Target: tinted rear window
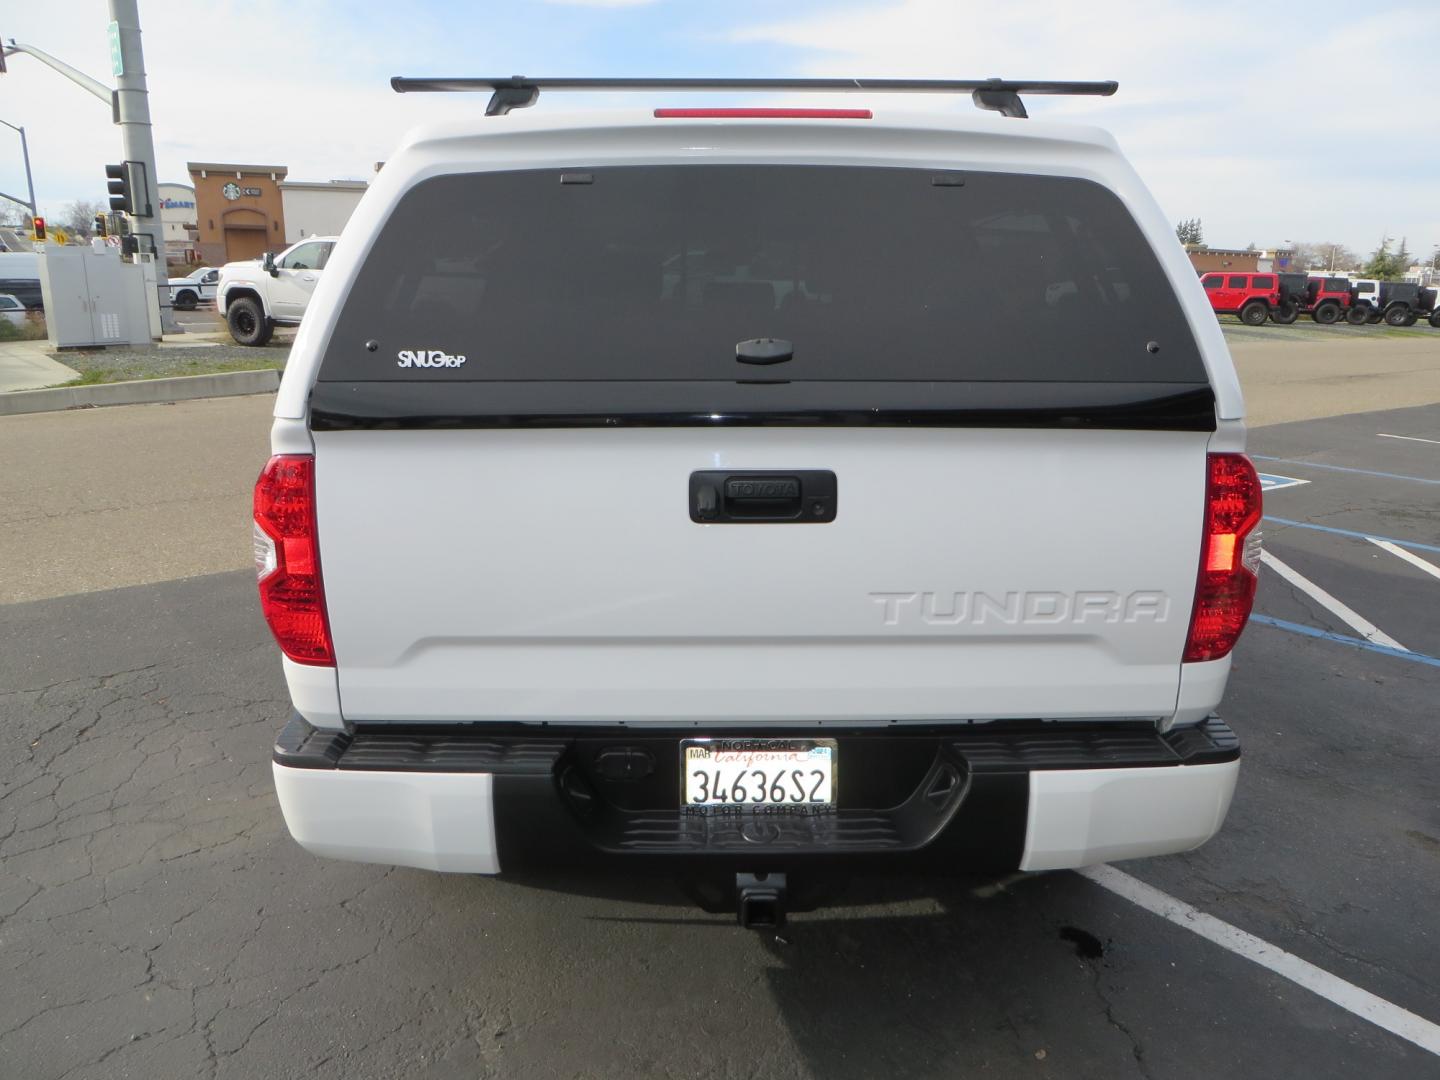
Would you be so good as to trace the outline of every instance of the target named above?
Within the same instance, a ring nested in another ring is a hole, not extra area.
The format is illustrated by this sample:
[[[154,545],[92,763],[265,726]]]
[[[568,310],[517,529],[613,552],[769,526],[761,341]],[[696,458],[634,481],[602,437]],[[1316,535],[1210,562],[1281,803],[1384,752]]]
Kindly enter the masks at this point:
[[[1058,177],[850,167],[694,165],[474,173],[425,180],[404,197],[384,227],[350,291],[319,374],[326,381],[413,380],[737,380],[762,375],[791,380],[1205,382],[1204,367],[1177,300],[1135,221],[1111,192],[1088,181]],[[765,336],[791,341],[794,358],[772,369],[736,364],[736,343]],[[403,365],[404,353],[465,357],[464,364]]]

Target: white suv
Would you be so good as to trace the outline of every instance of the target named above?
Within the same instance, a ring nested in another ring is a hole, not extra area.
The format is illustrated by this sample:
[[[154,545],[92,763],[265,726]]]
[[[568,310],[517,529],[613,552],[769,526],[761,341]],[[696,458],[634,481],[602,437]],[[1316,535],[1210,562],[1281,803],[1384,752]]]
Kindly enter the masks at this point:
[[[267,252],[263,259],[228,263],[221,268],[216,293],[217,311],[225,318],[234,341],[246,346],[262,346],[268,343],[276,325],[298,325],[305,314],[338,237],[311,237],[294,244],[277,256]]]
[[[1216,713],[1257,582],[1261,485],[1246,456],[1241,392],[1218,325],[1169,223],[1107,133],[1000,117],[833,110],[637,109],[617,114],[505,114],[414,134],[388,161],[335,250],[293,348],[274,412],[271,459],[255,487],[255,541],[262,609],[280,645],[295,712],[273,751],[276,788],[292,836],[315,854],[460,872],[668,872],[725,889],[747,924],[775,923],[794,892],[836,872],[1043,870],[1181,851],[1203,844],[1224,820],[1238,773],[1239,743]]]

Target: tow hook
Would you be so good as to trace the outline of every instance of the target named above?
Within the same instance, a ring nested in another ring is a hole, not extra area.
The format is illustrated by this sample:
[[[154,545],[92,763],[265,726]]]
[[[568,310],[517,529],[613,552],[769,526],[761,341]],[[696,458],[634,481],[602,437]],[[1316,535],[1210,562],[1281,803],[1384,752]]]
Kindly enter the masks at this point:
[[[738,923],[742,928],[761,930],[779,930],[785,923],[786,874],[770,872],[754,874],[736,873],[736,890],[738,901]]]

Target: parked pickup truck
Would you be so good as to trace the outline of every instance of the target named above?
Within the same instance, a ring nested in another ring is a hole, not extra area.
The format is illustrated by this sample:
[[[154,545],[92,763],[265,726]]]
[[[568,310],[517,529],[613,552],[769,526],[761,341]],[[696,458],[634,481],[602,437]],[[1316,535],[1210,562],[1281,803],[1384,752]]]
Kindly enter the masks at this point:
[[[228,263],[221,268],[216,297],[217,311],[225,318],[232,337],[240,345],[263,346],[271,339],[275,325],[298,325],[305,314],[337,237],[310,237],[286,249],[277,256],[267,252],[262,259]]]
[[[220,273],[219,269],[211,267],[199,267],[186,277],[169,279],[172,306],[179,310],[194,310],[201,302],[210,302],[215,300]]]
[[[470,873],[673,874],[737,910],[742,925],[774,924],[797,893],[832,874],[1046,870],[1190,850],[1221,827],[1237,779],[1239,742],[1216,713],[1257,585],[1261,501],[1236,374],[1206,297],[1162,211],[1105,132],[998,116],[851,110],[651,109],[617,113],[546,117],[544,108],[419,131],[390,156],[332,253],[291,353],[273,414],[272,454],[254,489],[254,540],[261,608],[280,647],[294,711],[274,745],[274,782],[291,835],[316,855]]]

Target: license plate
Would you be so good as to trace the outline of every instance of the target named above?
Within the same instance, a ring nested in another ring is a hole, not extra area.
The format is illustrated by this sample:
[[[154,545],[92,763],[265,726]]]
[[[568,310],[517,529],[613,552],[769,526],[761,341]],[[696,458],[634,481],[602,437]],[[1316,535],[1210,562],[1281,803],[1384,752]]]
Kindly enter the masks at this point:
[[[683,740],[681,746],[683,772],[682,802],[692,809],[751,808],[775,812],[781,807],[797,812],[816,812],[835,808],[837,743],[832,739],[710,739]]]

